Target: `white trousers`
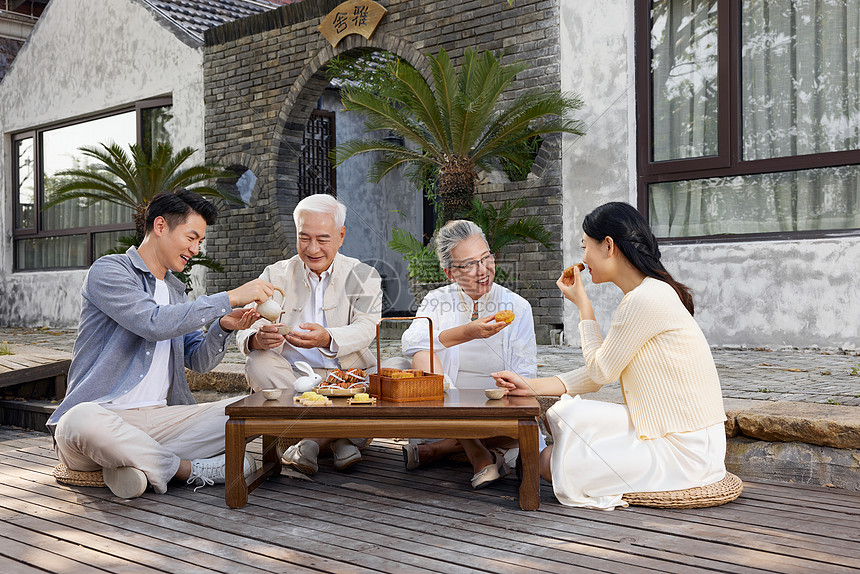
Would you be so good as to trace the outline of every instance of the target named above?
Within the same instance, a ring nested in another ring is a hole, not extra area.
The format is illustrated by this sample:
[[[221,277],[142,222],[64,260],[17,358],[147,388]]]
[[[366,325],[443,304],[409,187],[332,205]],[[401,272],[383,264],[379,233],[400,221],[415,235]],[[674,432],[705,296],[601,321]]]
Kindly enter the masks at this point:
[[[225,425],[228,418],[224,413],[224,408],[241,397],[233,397],[216,402],[193,405],[158,406],[124,410],[109,410],[95,403],[79,403],[62,416],[55,430],[56,448],[59,460],[70,469],[84,471],[130,466],[142,470],[156,493],[166,493],[168,481],[177,473],[181,459],[209,458],[225,451]]]

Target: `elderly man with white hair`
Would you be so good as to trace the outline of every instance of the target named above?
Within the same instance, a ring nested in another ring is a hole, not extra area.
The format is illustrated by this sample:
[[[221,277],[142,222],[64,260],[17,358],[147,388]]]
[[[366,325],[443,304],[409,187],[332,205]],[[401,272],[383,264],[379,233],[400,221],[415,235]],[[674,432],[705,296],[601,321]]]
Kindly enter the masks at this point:
[[[324,379],[335,369],[346,370],[356,368],[366,370],[375,365],[375,358],[368,348],[375,336],[377,324],[381,317],[381,278],[373,267],[339,253],[345,237],[346,206],[328,194],[316,194],[299,201],[293,214],[297,232],[297,255],[267,266],[259,277],[284,290],[283,315],[279,323],[273,324],[263,318],[236,335],[239,348],[247,356],[245,372],[253,391],[277,387],[292,393],[296,376],[292,368],[298,360],[305,362]],[[317,458],[321,447],[330,446],[334,456],[335,469],[344,470],[362,459],[359,449],[367,439],[304,439],[283,452],[282,462],[306,474],[313,475],[318,471]],[[282,324],[293,328],[285,335],[280,334],[277,327]]]

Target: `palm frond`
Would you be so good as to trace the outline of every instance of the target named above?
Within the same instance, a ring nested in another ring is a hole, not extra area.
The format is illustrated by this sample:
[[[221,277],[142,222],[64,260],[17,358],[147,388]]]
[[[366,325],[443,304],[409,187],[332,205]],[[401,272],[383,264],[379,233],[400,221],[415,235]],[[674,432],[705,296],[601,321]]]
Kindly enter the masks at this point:
[[[372,93],[357,89],[350,89],[342,92],[342,101],[347,111],[359,111],[367,116],[366,128],[369,130],[384,129],[392,130],[411,142],[423,148],[433,150],[437,149],[437,144],[427,137],[426,132],[403,113],[390,104],[384,99]]]
[[[445,49],[441,49],[436,58],[431,59],[431,71],[433,76],[437,106],[439,110],[440,120],[444,125],[451,125],[458,91],[457,75]],[[453,146],[449,135],[453,132],[448,129],[446,142],[448,150]]]

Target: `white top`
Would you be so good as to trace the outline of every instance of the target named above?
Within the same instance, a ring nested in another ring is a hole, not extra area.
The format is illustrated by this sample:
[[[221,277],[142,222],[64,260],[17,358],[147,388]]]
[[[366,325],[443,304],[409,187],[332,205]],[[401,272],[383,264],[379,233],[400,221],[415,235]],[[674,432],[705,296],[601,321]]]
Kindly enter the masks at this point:
[[[290,326],[292,331],[301,332],[298,325],[304,323],[316,323],[327,329],[327,323],[323,310],[324,294],[331,281],[331,266],[319,276],[305,267],[310,287],[310,297],[307,303],[303,308],[297,324]],[[335,369],[340,368],[335,358],[337,351],[337,347],[332,338],[328,356],[321,348],[302,348],[296,347],[287,342],[283,344],[282,354],[289,363],[294,365],[296,361],[303,361],[316,368]]]
[[[170,381],[169,372],[171,341],[168,339],[157,342],[154,350],[150,367],[144,378],[126,394],[102,405],[103,407],[114,410],[129,409],[163,405],[167,405],[167,396]],[[153,297],[157,305],[169,305],[169,292],[164,280],[156,279],[155,289]]]
[[[456,381],[456,389],[480,389],[495,388],[496,385],[490,374],[507,368],[504,361],[503,338],[499,336],[494,336],[486,339],[477,339],[463,343],[457,346],[459,354],[459,369]]]
[[[473,301],[461,291],[455,282],[427,293],[416,313],[416,317],[430,317],[433,323],[433,349],[441,361],[444,373],[449,377],[454,388],[463,388],[458,383],[458,378],[464,371],[481,372],[486,375],[499,370],[509,370],[529,378],[536,377],[536,344],[531,306],[525,299],[499,284],[493,284],[489,293],[478,300],[478,317],[485,317],[502,310],[514,310],[515,320],[493,337],[474,341],[466,350],[461,363],[461,351],[467,343],[446,348],[438,340],[439,333],[448,329],[463,325],[471,321]],[[415,320],[404,333],[401,339],[403,354],[409,357],[422,350],[430,350],[427,321]],[[483,348],[484,352],[478,368],[474,368],[470,349]],[[488,379],[479,388],[488,388],[492,386]]]

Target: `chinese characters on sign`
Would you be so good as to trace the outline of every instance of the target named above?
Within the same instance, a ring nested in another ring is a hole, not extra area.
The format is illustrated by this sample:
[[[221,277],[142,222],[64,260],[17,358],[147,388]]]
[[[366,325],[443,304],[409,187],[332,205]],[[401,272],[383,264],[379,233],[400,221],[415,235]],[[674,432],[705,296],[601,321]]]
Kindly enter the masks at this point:
[[[387,12],[385,8],[372,0],[348,0],[338,6],[325,17],[319,27],[320,31],[333,47],[336,47],[340,40],[344,37],[351,34],[358,34],[369,40],[373,35],[380,22]]]

